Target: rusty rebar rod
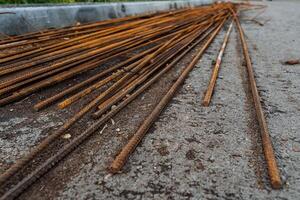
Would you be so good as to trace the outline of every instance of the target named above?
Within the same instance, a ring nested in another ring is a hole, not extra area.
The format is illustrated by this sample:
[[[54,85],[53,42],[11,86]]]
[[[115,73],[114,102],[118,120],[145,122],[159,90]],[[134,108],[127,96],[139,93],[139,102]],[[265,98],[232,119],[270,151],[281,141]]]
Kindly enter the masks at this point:
[[[134,45],[131,41],[144,43],[143,42],[167,35],[174,34],[171,39],[155,51],[144,57],[146,58],[128,73],[127,73],[105,91],[90,102],[71,118],[61,127],[55,132],[49,136],[44,140],[27,155],[20,159],[6,171],[0,175],[0,185],[16,173],[37,155],[47,147],[56,139],[91,110],[103,102],[110,96],[117,93],[119,89],[134,80],[135,74],[140,73],[144,71],[145,66],[151,64],[152,60],[157,58],[165,51],[172,47],[169,45],[185,33],[191,31],[189,28],[193,25],[199,25],[203,22],[203,28],[211,22],[215,22],[224,18],[228,15],[228,11],[225,11],[224,7],[216,5],[203,12],[199,12],[199,9],[189,10],[191,12],[183,12],[178,15],[166,14],[167,17],[157,17],[157,19],[161,19],[149,26],[144,30],[145,34],[141,34],[139,38],[134,38],[135,35],[128,35],[128,38],[121,48],[118,47],[118,41],[114,43],[104,47],[108,52],[115,53],[115,51],[109,49],[122,49],[129,44],[125,43],[130,41],[129,45]],[[84,71],[96,68],[91,63],[88,65],[76,66],[72,66],[72,70],[67,70],[53,76],[48,79],[43,80],[36,85],[27,87],[26,90],[21,90],[12,95],[7,98],[1,99],[0,102],[3,104],[11,102],[16,99],[33,92],[43,87],[57,83]],[[60,64],[54,63],[55,68],[50,68],[54,70],[69,64],[80,60],[83,64],[98,57],[100,52],[105,56],[106,51],[89,50],[93,53],[84,56],[74,57],[66,62],[60,62]],[[26,79],[36,77],[44,73],[50,72],[50,70],[48,69],[44,71],[34,72],[34,75],[24,76],[20,79],[12,79],[9,85],[12,85]],[[54,49],[52,48],[35,51],[28,54],[29,57],[47,50],[50,52]],[[131,96],[120,103],[119,105],[124,105],[123,102],[129,102],[127,101]],[[161,68],[162,71],[168,68]],[[10,82],[5,82],[2,87],[6,84]],[[90,33],[87,37],[91,37]],[[144,88],[143,84],[140,88]],[[140,23],[141,26],[144,23]],[[81,37],[83,40],[85,37]],[[142,91],[138,89],[137,91]]]
[[[228,29],[228,30],[225,35],[224,40],[222,44],[221,48],[217,57],[216,63],[213,70],[210,81],[203,100],[202,105],[207,107],[208,106],[209,106],[213,92],[218,75],[220,66],[222,61],[223,54],[225,50],[229,37],[233,24],[233,22],[232,21]]]
[[[179,40],[173,48],[165,53],[168,56],[161,55],[160,58],[155,61],[152,62],[153,66],[157,66],[152,70],[154,71],[167,63],[171,59],[184,49],[193,41],[201,35],[207,30],[211,27],[211,25],[209,26],[203,30],[196,29],[185,39],[179,38]],[[140,81],[133,84],[130,84],[130,87],[127,87],[115,95],[108,99],[104,102],[98,106],[98,111],[93,114],[93,118],[97,118],[100,116],[112,106],[127,95],[138,86],[138,85],[147,80],[148,76],[151,76],[152,72],[147,75],[143,75],[139,80]],[[166,66],[167,69],[170,66]]]
[[[64,108],[67,106],[68,106],[73,103],[80,98],[87,95],[92,92],[92,91],[97,89],[111,81],[116,78],[117,78],[124,73],[129,70],[131,70],[132,66],[129,66],[129,69],[128,67],[115,73],[109,77],[108,77],[104,80],[102,80],[97,83],[96,83],[88,88],[87,88],[79,93],[78,93],[58,104],[59,108],[63,109]],[[159,65],[161,66],[170,59],[173,57],[169,57],[163,60],[162,59],[155,61],[153,59],[151,65],[147,66],[147,68],[152,68],[153,65],[154,67],[155,62],[160,62]],[[177,44],[176,45],[185,37],[187,37],[194,33],[193,30],[192,32],[184,36],[183,37],[183,38],[178,38],[178,40],[173,42],[173,44]],[[134,66],[138,64],[133,63],[132,65]],[[199,29],[199,27],[194,30],[194,31]],[[165,53],[163,53],[159,56],[161,56]],[[193,27],[189,28],[192,29],[193,29]],[[143,58],[146,59],[147,59],[147,57]]]
[[[90,50],[84,54],[82,55],[77,56],[73,56],[69,59],[66,59],[51,66],[34,71],[21,76],[19,76],[13,79],[8,80],[0,84],[0,88],[4,88],[29,78],[33,77],[51,70],[57,69],[63,65],[76,61],[90,57],[96,54],[102,53],[103,54],[108,50],[120,45],[125,45],[129,42],[131,42],[135,40],[135,38],[130,38],[126,40],[118,42],[117,43],[106,46],[99,49],[94,50]],[[22,65],[17,68],[17,70],[24,69],[30,67],[34,65],[39,64],[44,62],[43,60],[39,60],[36,62],[31,62],[25,65]],[[11,70],[15,70],[15,68],[8,68],[8,69],[0,71],[0,73],[4,74],[14,72]],[[151,30],[150,32],[145,35],[150,35],[146,37],[152,37],[151,34],[157,32],[156,30]],[[46,58],[46,62],[47,61],[53,57],[48,54],[46,55],[51,57]],[[61,56],[65,54],[57,54]],[[162,28],[168,30],[168,28]],[[92,43],[95,41],[89,41]],[[61,52],[55,52],[56,54]]]
[[[177,35],[170,40],[153,53],[147,56],[147,58],[140,63],[137,67],[132,70],[133,73],[127,74],[114,84],[107,90],[89,103],[82,109],[72,117],[68,120],[67,120],[63,126],[62,126],[55,132],[42,141],[39,145],[32,149],[32,151],[28,154],[27,155],[20,159],[7,170],[2,174],[0,176],[0,185],[3,183],[10,177],[23,167],[33,158],[40,152],[50,145],[53,141],[61,135],[68,129],[76,122],[80,119],[95,106],[96,106],[111,92],[115,90],[125,82],[128,78],[132,77],[134,73],[135,73],[145,65],[155,56],[162,52],[170,43],[178,37]]]
[[[271,184],[271,185],[274,189],[278,189],[282,187],[282,183],[279,169],[278,168],[270,135],[268,128],[268,127],[264,114],[261,103],[261,99],[258,91],[256,82],[254,76],[254,72],[250,56],[248,50],[247,42],[246,42],[243,30],[240,24],[238,17],[234,15],[237,28],[239,33],[247,68],[249,81],[250,85],[256,112],[258,122],[259,122],[260,129],[264,154],[266,161],[269,176]]]
[[[155,107],[142,124],[137,131],[123,148],[112,163],[109,170],[113,173],[117,173],[122,169],[130,155],[141,141],[146,134],[149,129],[169,102],[187,77],[190,72],[198,62],[204,52],[213,40],[219,31],[222,27],[225,21],[225,19],[219,26],[212,34],[208,40],[198,52],[189,65],[183,70],[181,74],[176,81]]]
[[[148,19],[147,19],[140,21],[134,21],[131,23],[116,27],[112,27],[110,30],[101,30],[98,32],[74,38],[67,41],[64,41],[60,43],[47,46],[37,49],[32,51],[24,50],[24,52],[19,52],[19,53],[12,56],[6,56],[5,58],[1,59],[0,63],[6,62],[20,58],[24,57],[25,56],[31,55],[34,53],[44,52],[45,54],[45,50],[51,50],[52,48],[52,53],[59,54],[56,50],[60,49],[64,51],[66,50],[61,49],[69,46],[71,48],[72,44],[78,46],[72,48],[78,49],[79,46],[84,46],[89,43],[94,43],[95,45],[96,41],[102,41],[104,40],[103,36],[105,36],[108,40],[108,38],[113,39],[117,39],[121,36],[125,36],[126,34],[136,32],[134,33],[139,33],[143,34],[143,30],[145,30],[145,28],[149,28],[154,25],[157,24],[157,19],[162,18],[162,16],[159,16]],[[165,19],[168,21],[173,20],[172,18],[168,19]],[[163,24],[161,20],[159,24]],[[34,58],[34,59],[39,60],[38,58]],[[124,32],[120,32],[121,29]],[[94,40],[95,42],[91,42]]]
[[[118,64],[118,65],[111,67],[106,70],[91,77],[82,82],[71,87],[41,102],[40,102],[34,106],[35,111],[36,110],[39,110],[56,101],[65,96],[79,89],[108,74],[134,61],[135,61],[140,58],[154,50],[158,48],[160,46],[158,45],[154,47],[130,58],[123,62]]]
[[[53,77],[51,77],[52,81],[47,81],[44,85],[41,81],[41,83],[36,83],[31,86],[18,91],[13,96],[15,97],[7,97],[12,100],[2,100],[6,102],[4,103],[0,103],[0,105],[3,105],[11,102],[38,90],[44,87],[55,84],[57,82],[55,78],[55,77],[58,72],[64,71],[64,70],[77,65],[85,65],[86,69],[89,65],[96,67],[105,62],[109,60],[125,54],[136,49],[144,47],[150,44],[159,42],[172,36],[174,33],[168,35],[149,41],[145,43],[140,41],[138,43],[134,43],[118,50],[118,52],[115,52],[110,55],[108,54],[102,56],[98,56],[96,59],[90,60],[90,58],[85,59],[74,62],[57,69],[42,74],[29,79],[27,79],[18,83],[2,89],[0,89],[0,96],[3,94],[13,91],[27,84],[41,79],[47,77],[54,75],[56,75]],[[74,76],[77,73],[72,73],[72,76],[64,76],[65,72],[61,72],[64,74],[58,75],[58,76],[60,80],[61,81],[65,80]],[[76,71],[76,68],[72,70]],[[25,92],[28,91],[28,88],[30,92]],[[1,99],[0,102],[2,102]],[[65,77],[67,78],[62,78]],[[36,89],[31,89],[34,88]]]
[[[137,97],[154,83],[165,73],[169,70],[189,52],[197,45],[205,39],[215,29],[212,29],[199,38],[198,40],[179,55],[168,65],[161,71],[149,80],[137,90],[122,102],[118,104],[116,108],[112,110],[103,116],[93,124],[87,128],[87,130],[82,133],[73,140],[63,148],[61,149],[55,154],[49,158],[41,165],[28,175],[20,182],[4,194],[1,198],[4,199],[10,198],[14,198],[21,194],[22,192],[39,178],[53,167],[61,160],[75,149],[79,145],[95,132],[108,120],[119,112]]]

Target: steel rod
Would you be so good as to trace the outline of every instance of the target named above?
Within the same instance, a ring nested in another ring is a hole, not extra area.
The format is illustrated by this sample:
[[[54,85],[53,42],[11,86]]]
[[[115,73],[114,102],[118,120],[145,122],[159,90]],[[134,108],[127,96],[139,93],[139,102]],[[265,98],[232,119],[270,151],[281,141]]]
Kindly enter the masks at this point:
[[[117,173],[122,169],[130,155],[131,155],[137,146],[145,136],[149,129],[169,102],[187,77],[190,72],[194,67],[197,63],[206,49],[208,47],[224,24],[225,19],[219,26],[212,34],[208,40],[198,52],[191,62],[182,72],[176,81],[155,107],[142,124],[137,131],[123,148],[112,163],[109,170],[113,173]]]
[[[258,91],[256,82],[254,76],[254,72],[249,53],[247,44],[242,27],[241,26],[239,20],[237,16],[235,16],[235,20],[237,28],[239,33],[247,68],[249,81],[250,85],[256,112],[258,122],[259,122],[260,129],[263,149],[267,165],[268,172],[271,184],[271,186],[275,189],[279,189],[282,187],[282,183],[279,169],[278,168],[271,139],[267,124],[262,107],[261,103],[261,99]]]
[[[219,70],[222,60],[223,54],[225,50],[229,37],[233,24],[233,22],[232,21],[228,29],[228,30],[225,35],[224,40],[222,44],[221,48],[217,57],[216,63],[213,70],[210,81],[203,100],[202,105],[207,107],[208,106],[209,106],[212,96],[216,81],[218,76]]]

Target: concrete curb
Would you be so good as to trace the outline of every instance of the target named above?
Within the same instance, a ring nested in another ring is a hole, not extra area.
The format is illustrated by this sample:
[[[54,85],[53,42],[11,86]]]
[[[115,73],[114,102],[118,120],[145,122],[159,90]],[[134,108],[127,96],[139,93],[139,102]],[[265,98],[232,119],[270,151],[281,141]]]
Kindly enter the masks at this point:
[[[14,14],[2,14],[0,18],[0,32],[9,35],[17,35],[48,28],[57,28],[71,26],[78,22],[83,23],[122,17],[136,14],[160,11],[190,7],[198,6],[212,3],[212,0],[182,0],[180,1],[166,1],[144,2],[109,3],[87,4],[57,5],[50,4],[50,5],[19,6],[15,7],[9,6],[4,6],[0,7],[0,12],[11,12]]]

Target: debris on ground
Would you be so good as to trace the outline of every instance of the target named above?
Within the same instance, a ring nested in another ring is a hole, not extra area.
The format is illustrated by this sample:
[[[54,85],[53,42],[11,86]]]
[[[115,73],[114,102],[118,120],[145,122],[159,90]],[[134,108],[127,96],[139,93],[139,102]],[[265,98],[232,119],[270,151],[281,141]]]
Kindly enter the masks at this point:
[[[300,64],[300,59],[292,59],[290,60],[282,61],[282,64],[289,65],[295,65]]]

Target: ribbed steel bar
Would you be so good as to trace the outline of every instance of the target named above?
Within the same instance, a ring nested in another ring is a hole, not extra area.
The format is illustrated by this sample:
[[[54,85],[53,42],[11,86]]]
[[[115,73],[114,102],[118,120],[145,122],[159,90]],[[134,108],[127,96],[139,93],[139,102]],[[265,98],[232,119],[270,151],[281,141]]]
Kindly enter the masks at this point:
[[[64,48],[71,45],[84,45],[85,42],[89,42],[92,40],[103,40],[103,38],[99,38],[100,36],[104,37],[105,36],[109,38],[111,37],[115,39],[119,37],[115,37],[120,34],[122,35],[126,34],[130,32],[139,32],[143,33],[142,30],[148,27],[153,29],[156,25],[156,24],[161,25],[162,25],[167,22],[171,22],[175,20],[172,17],[164,19],[163,18],[171,14],[165,14],[161,16],[157,16],[149,19],[145,19],[140,21],[134,21],[131,23],[125,24],[121,26],[113,27],[111,29],[107,30],[101,30],[95,33],[85,35],[78,37],[62,42],[58,44],[54,44],[49,46],[42,47],[32,51],[24,50],[24,52],[19,52],[18,54],[11,56],[9,56],[0,60],[0,63],[7,62],[11,60],[13,60],[24,57],[25,56],[32,55],[33,53],[44,52],[45,54],[45,50],[59,50],[56,48]],[[113,35],[114,33],[118,34],[114,36]],[[163,20],[159,20],[161,17],[162,19]]]
[[[106,78],[106,80],[102,80],[86,89],[65,100],[58,105],[60,109],[66,108],[64,107],[68,106],[73,103],[80,98],[90,93],[94,90],[95,90],[118,77],[127,71],[132,70],[129,68],[125,68],[123,71],[121,70],[115,73],[111,76]],[[173,42],[174,44],[174,45],[178,43],[185,38],[192,34],[193,34],[193,32],[198,30],[201,26],[197,25],[198,28],[192,26],[192,27],[188,29],[193,30],[192,32],[185,35],[181,38],[178,38],[178,40]],[[157,61],[153,61],[157,59],[153,59],[152,62],[147,68],[152,68],[153,65],[154,67],[155,62],[160,62],[160,65],[163,65],[166,61],[167,63],[168,59],[161,59]],[[164,55],[164,52],[163,52],[160,56]],[[137,65],[135,64],[133,63],[133,65]]]
[[[222,61],[223,54],[225,50],[229,37],[233,24],[233,22],[232,21],[228,29],[228,30],[225,35],[224,40],[222,44],[221,48],[217,57],[216,63],[213,70],[209,84],[204,97],[202,104],[204,106],[209,106],[213,92],[218,75],[220,66]]]
[[[15,44],[10,46],[11,47],[16,47],[22,45],[33,44],[47,41],[59,38],[63,38],[68,37],[75,35],[86,34],[97,31],[97,30],[113,26],[118,25],[121,23],[129,22],[129,21],[141,19],[146,17],[150,17],[154,15],[153,13],[149,14],[146,14],[121,18],[107,20],[98,22],[90,23],[85,24],[77,26],[73,26],[59,29],[52,29],[43,31],[43,34],[40,34],[40,32],[31,33],[20,35],[21,36],[9,37],[11,38],[0,42],[0,49],[5,49],[1,46],[8,43],[13,44]],[[47,38],[39,39],[34,39],[37,38],[42,38],[40,37],[45,37]],[[21,43],[22,40],[24,40],[24,43]]]
[[[49,73],[53,70],[60,69],[72,63],[80,62],[83,65],[75,65],[68,69],[55,74],[47,74],[51,77],[36,83],[32,80],[35,85],[30,85],[24,90],[17,91],[13,94],[0,100],[0,104],[4,105],[34,92],[41,88],[57,83],[78,74],[95,68],[93,61],[99,57],[109,52],[111,56],[121,52],[114,49],[124,50],[129,45],[136,45],[156,39],[168,35],[172,35],[166,42],[153,52],[143,57],[145,58],[132,69],[126,73],[111,86],[97,97],[93,99],[71,118],[61,127],[55,132],[50,135],[44,140],[27,155],[22,158],[9,168],[5,173],[0,176],[0,184],[2,184],[22,168],[37,155],[46,148],[56,139],[90,111],[112,96],[118,94],[119,88],[125,88],[129,85],[134,85],[135,87],[140,87],[137,91],[144,87],[148,82],[138,85],[132,84],[133,81],[139,82],[136,78],[144,81],[143,75],[148,74],[149,67],[155,59],[161,59],[166,58],[162,55],[169,56],[163,52],[169,51],[171,57],[176,51],[173,43],[184,35],[189,33],[194,28],[198,26],[203,28],[207,27],[210,23],[214,23],[226,17],[228,13],[222,6],[216,5],[202,12],[197,9],[193,9],[188,12],[176,12],[180,14],[165,14],[165,18],[161,16],[157,17],[157,24],[150,20],[147,28],[137,29],[145,32],[137,37],[134,31],[130,33],[125,41],[116,42],[103,47],[106,50],[92,49],[87,49],[90,54],[84,56],[80,55],[72,58],[64,62],[54,63],[51,68],[44,71],[37,69],[30,76],[26,75],[21,78],[17,78],[11,79],[7,82],[2,83],[2,87],[6,86],[10,86],[32,78],[38,77],[41,75]],[[55,46],[50,48],[36,51],[32,54],[28,54],[28,58],[36,54],[41,55],[42,52],[52,52]],[[152,65],[157,67],[157,71],[150,72],[156,77],[155,73],[159,74],[169,67],[159,68],[155,65]],[[127,99],[131,99],[132,95],[117,105],[124,105]],[[83,39],[96,36],[88,33],[88,36],[79,38]],[[147,80],[151,77],[152,81],[152,75],[144,79]],[[92,63],[86,64],[89,60]],[[139,26],[143,26],[141,22]],[[93,48],[97,46],[89,46]],[[130,26],[125,28],[130,29]],[[171,51],[170,48],[175,49]],[[138,94],[134,92],[132,94]]]
[[[183,52],[165,68],[149,80],[142,86],[122,102],[118,104],[116,108],[112,110],[96,122],[87,128],[88,129],[78,136],[63,148],[61,149],[54,155],[49,158],[41,165],[37,168],[30,174],[28,175],[21,181],[2,196],[1,199],[14,198],[16,197],[39,178],[53,167],[62,159],[70,153],[79,145],[95,132],[108,120],[119,112],[137,97],[154,83],[165,73],[169,70],[189,52],[197,45],[201,42],[211,33],[213,29],[199,38],[194,44],[189,47]]]
[[[128,42],[132,41],[136,38],[131,39],[133,38],[114,44],[95,50],[90,50],[84,54],[76,57],[74,56],[71,58],[58,63],[48,67],[31,72],[19,77],[3,82],[5,83],[0,84],[0,88],[3,88],[23,80],[27,79],[45,72],[59,67],[63,65],[80,59],[84,59],[84,57],[87,57],[97,53],[102,52],[108,49],[114,48],[115,46],[124,45]],[[30,67],[34,65],[39,64],[45,62],[42,60],[40,60],[36,62],[31,62],[26,65],[23,65],[19,66],[17,70],[18,70]],[[0,72],[0,73],[4,74],[13,72],[14,69],[15,71],[15,68],[10,68]],[[157,31],[151,30],[149,32],[150,36],[154,31],[154,33]],[[49,55],[50,57],[45,60],[48,61],[53,57]],[[64,54],[57,54],[60,56],[66,55]],[[166,29],[168,30],[169,29],[165,27],[162,29]],[[92,44],[95,41],[91,41]],[[55,52],[57,53],[55,54],[59,53],[61,52]],[[174,27],[171,28],[174,29]]]
[[[50,145],[53,141],[61,135],[68,129],[76,122],[80,119],[89,111],[94,107],[98,105],[109,93],[115,90],[120,86],[129,78],[133,76],[133,74],[137,72],[155,56],[160,53],[174,40],[179,36],[175,36],[170,40],[162,46],[154,53],[148,55],[147,58],[136,67],[135,70],[132,70],[133,73],[127,74],[114,84],[111,87],[89,103],[82,109],[72,117],[68,120],[67,120],[63,126],[62,126],[55,132],[49,136],[44,140],[37,146],[28,154],[20,159],[0,176],[0,185],[3,183],[10,177],[23,167],[33,158],[40,152]]]
[[[266,161],[269,176],[271,184],[271,185],[274,189],[278,189],[282,187],[282,183],[280,173],[275,156],[273,147],[267,123],[264,114],[261,103],[261,99],[258,91],[256,81],[254,77],[254,72],[249,53],[247,44],[242,27],[241,26],[238,17],[234,14],[237,28],[239,33],[247,68],[249,81],[250,85],[256,112],[258,122],[259,122],[260,129],[264,154]]]
[[[113,173],[117,173],[122,169],[130,155],[141,141],[151,126],[158,117],[165,107],[175,94],[184,81],[187,77],[190,72],[194,67],[197,63],[204,52],[213,40],[219,31],[222,27],[225,21],[225,19],[214,32],[211,36],[203,46],[197,53],[191,62],[182,72],[176,81],[155,107],[142,124],[137,131],[123,148],[112,163],[109,170]]]
[[[194,40],[202,34],[208,29],[212,26],[208,26],[208,27],[202,30],[196,29],[188,35],[185,39],[179,38],[179,42],[174,42],[177,44],[176,45],[167,51],[157,59],[156,60],[152,62],[153,66],[157,66],[152,70],[154,71],[167,63],[171,59],[184,49]],[[113,105],[115,104],[124,97],[137,87],[140,84],[147,80],[148,76],[151,76],[152,72],[147,75],[143,75],[139,80],[140,81],[133,84],[129,87],[125,89],[123,89],[117,94],[108,99],[104,102],[98,106],[98,111],[93,114],[93,118],[97,118],[100,116],[106,111]]]
[[[111,67],[104,71],[89,78],[84,81],[77,84],[49,98],[41,102],[40,102],[34,106],[35,110],[39,110],[54,102],[71,93],[83,87],[112,72],[123,67],[124,66],[133,62],[151,52],[159,47],[159,45],[152,48],[134,56],[135,57],[130,58],[123,62],[118,64],[118,65]]]
[[[174,33],[146,42],[141,41],[128,45],[127,45],[122,48],[118,48],[118,50],[111,53],[110,55],[108,54],[101,56],[97,56],[95,59],[91,60],[91,57],[71,63],[62,67],[34,77],[30,79],[27,79],[18,83],[2,89],[0,89],[0,95],[4,94],[11,91],[15,91],[19,88],[26,84],[57,74],[57,73],[74,66],[84,64],[85,66],[90,65],[94,65],[92,66],[96,67],[105,62],[109,60],[125,54],[136,49],[144,47],[153,43],[155,43],[161,41],[170,37],[176,33]],[[35,84],[31,86],[30,88],[35,86],[34,85],[40,85],[39,87],[35,87],[36,89],[32,90],[31,88],[30,91],[32,92],[37,91],[37,89],[42,89],[40,88],[45,87],[52,83],[51,81],[47,81],[47,84]],[[19,95],[24,93],[24,89],[26,92],[26,88],[25,88],[20,91],[16,92],[18,93],[13,96],[19,96]],[[62,81],[67,79],[68,78],[72,77],[72,76],[68,76],[67,78],[61,79]],[[61,74],[60,78],[64,76],[65,75]],[[25,93],[25,95],[31,94],[29,93]],[[13,98],[15,100],[19,98]],[[74,73],[73,76],[77,74]],[[54,76],[53,78],[50,79],[54,79]],[[24,96],[23,94],[22,97]]]

